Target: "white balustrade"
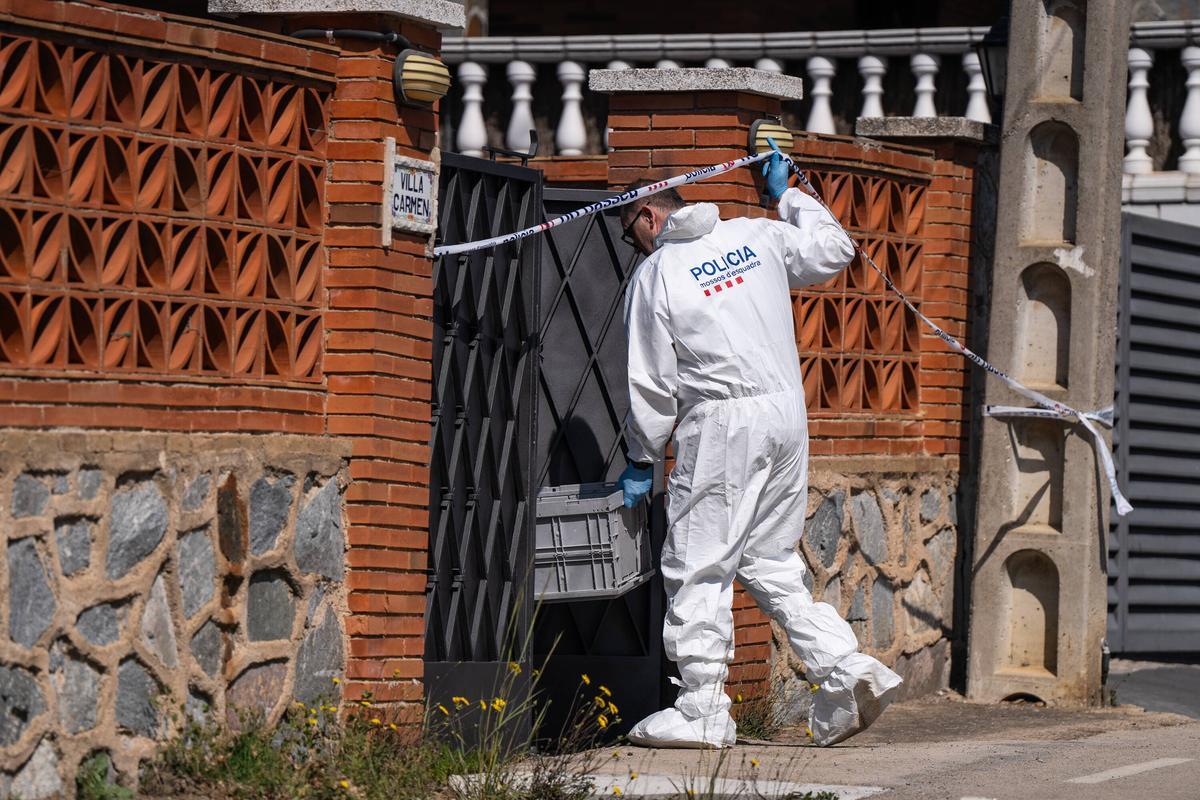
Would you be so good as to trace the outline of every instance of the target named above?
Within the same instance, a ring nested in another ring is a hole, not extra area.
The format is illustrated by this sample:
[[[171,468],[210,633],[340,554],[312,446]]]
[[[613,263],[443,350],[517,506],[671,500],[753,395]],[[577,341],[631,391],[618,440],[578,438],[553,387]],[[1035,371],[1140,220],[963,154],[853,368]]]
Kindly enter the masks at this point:
[[[881,98],[883,94],[882,80],[886,72],[886,63],[880,58],[869,54],[860,58],[858,62],[858,70],[863,80],[862,96],[863,100],[859,117],[880,117],[884,116]]]
[[[535,127],[531,108],[532,98],[531,88],[536,78],[536,73],[532,65],[523,61],[511,61],[506,70],[507,77],[513,88],[512,99],[512,112],[506,134],[506,145],[508,149],[524,153],[529,151],[531,142],[530,131]]]
[[[992,122],[987,96],[986,83],[983,77],[978,54],[973,51],[969,51],[963,55],[963,68],[968,78],[967,92],[969,98],[965,114],[966,118],[985,123]]]
[[[505,65],[512,92],[511,117],[501,123],[507,148],[527,152],[534,123],[532,105],[537,63],[553,63],[561,86],[561,110],[554,129],[554,152],[573,157],[586,152],[588,136],[583,108],[588,68],[631,69],[636,64],[661,68],[699,65],[718,70],[746,64],[775,74],[797,69],[802,58],[806,61],[812,105],[805,124],[813,132],[835,133],[835,118],[883,117],[883,86],[889,60],[878,52],[908,56],[915,85],[914,117],[937,117],[937,82],[941,66],[940,54],[961,55],[966,88],[966,106],[945,109],[946,113],[986,123],[993,121],[979,58],[972,46],[985,31],[973,27],[911,30],[740,35],[734,46],[714,40],[707,53],[694,34],[662,35],[652,41],[646,37],[502,37],[446,38],[443,52],[462,87],[460,118],[453,127],[457,151],[482,157],[489,139],[483,106],[489,68]],[[1166,21],[1135,24],[1134,45],[1128,52],[1128,97],[1125,121],[1127,152],[1123,164],[1126,174],[1152,173],[1156,167],[1147,149],[1155,135],[1155,116],[1179,120],[1173,132],[1182,146],[1177,168],[1182,175],[1200,175],[1200,23]],[[1178,49],[1186,78],[1186,95],[1170,91],[1149,94],[1149,74],[1156,58]],[[855,63],[862,82],[861,97],[832,96],[838,58]],[[600,53],[606,53],[608,62],[595,60]],[[607,149],[608,131],[605,126],[602,138]],[[778,53],[790,52],[785,63]]]
[[[826,134],[836,134],[830,99],[832,95],[831,82],[837,69],[831,60],[819,56],[815,56],[807,60],[807,70],[812,82],[811,96],[812,104],[806,127],[809,131]]]
[[[562,103],[562,111],[556,133],[556,146],[559,155],[581,155],[586,144],[587,135],[581,108],[582,94],[581,87],[586,75],[586,70],[578,62],[564,61],[559,66],[557,72],[558,77],[563,86]]]
[[[912,116],[917,117],[936,117],[937,113],[934,101],[936,89],[935,79],[940,65],[940,60],[937,56],[923,53],[919,53],[912,56],[910,62],[912,71],[916,79],[916,85],[915,90],[916,100]]]
[[[1179,134],[1186,152],[1179,157],[1179,169],[1183,172],[1193,174],[1200,173],[1200,47],[1190,46],[1182,50],[1181,61],[1187,72],[1186,86],[1187,96],[1179,121]]]
[[[458,125],[456,140],[456,145],[459,152],[470,156],[481,157],[487,142],[487,131],[482,110],[483,97],[482,89],[487,79],[486,69],[479,63],[464,60],[459,66],[457,73],[458,79],[463,86],[462,115]]]
[[[1125,123],[1125,131],[1128,148],[1128,153],[1124,160],[1124,172],[1132,174],[1148,173],[1153,171],[1153,162],[1146,149],[1154,132],[1153,118],[1147,98],[1147,91],[1149,86],[1148,73],[1153,64],[1152,56],[1148,51],[1138,48],[1130,48],[1128,55],[1129,70],[1128,99]]]

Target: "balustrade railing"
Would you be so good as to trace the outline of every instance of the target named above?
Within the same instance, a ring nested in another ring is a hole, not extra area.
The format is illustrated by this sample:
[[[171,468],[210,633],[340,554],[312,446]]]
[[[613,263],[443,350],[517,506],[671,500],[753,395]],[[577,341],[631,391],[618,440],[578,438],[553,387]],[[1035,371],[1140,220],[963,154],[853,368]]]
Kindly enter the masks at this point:
[[[949,28],[721,35],[693,34],[606,36],[445,38],[442,57],[455,67],[461,90],[447,104],[450,146],[466,154],[479,155],[489,143],[524,152],[529,149],[529,129],[540,124],[553,133],[541,154],[574,155],[603,152],[606,146],[605,101],[586,92],[586,75],[589,68],[677,67],[700,66],[715,68],[750,66],[773,72],[802,75],[808,79],[808,99],[789,108],[793,126],[821,133],[849,132],[856,117],[888,113],[932,117],[942,112],[991,121],[980,66],[971,46],[988,30],[979,26]],[[846,91],[853,82],[861,82],[860,92]]]
[[[932,116],[953,115],[988,122],[992,121],[980,64],[972,46],[987,32],[983,27],[942,28],[718,35],[706,34],[445,38],[442,56],[455,67],[460,88],[446,105],[448,146],[468,154],[481,154],[488,143],[522,151],[529,149],[529,129],[540,126],[546,129],[541,154],[574,156],[605,151],[607,140],[605,125],[606,101],[587,92],[587,71],[592,68],[675,67],[700,66],[715,68],[746,66],[805,77],[807,98],[784,106],[789,125],[819,133],[849,133],[857,118],[889,115]],[[1166,171],[1200,176],[1200,21],[1139,22],[1133,28],[1130,47],[1124,171],[1133,176]]]

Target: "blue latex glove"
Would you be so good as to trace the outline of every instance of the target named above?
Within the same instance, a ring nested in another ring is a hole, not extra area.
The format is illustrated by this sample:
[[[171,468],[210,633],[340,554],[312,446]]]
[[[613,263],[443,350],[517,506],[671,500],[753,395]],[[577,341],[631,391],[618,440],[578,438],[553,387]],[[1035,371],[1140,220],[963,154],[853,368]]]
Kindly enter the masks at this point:
[[[766,187],[773,200],[778,200],[788,187],[788,180],[790,176],[790,168],[773,139],[768,138],[768,142],[773,151],[770,159],[764,162],[762,173],[766,178]]]
[[[624,505],[628,508],[632,508],[651,490],[653,481],[653,467],[639,467],[634,464],[629,464],[617,480],[624,493]]]

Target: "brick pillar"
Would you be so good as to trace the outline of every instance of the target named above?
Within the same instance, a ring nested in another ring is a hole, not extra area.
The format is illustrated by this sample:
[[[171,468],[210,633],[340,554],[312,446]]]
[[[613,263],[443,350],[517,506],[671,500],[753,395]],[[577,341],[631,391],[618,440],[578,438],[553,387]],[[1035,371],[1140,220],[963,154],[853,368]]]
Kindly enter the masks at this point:
[[[346,491],[347,589],[345,697],[353,701],[369,690],[376,701],[392,707],[388,714],[399,721],[419,721],[421,713],[427,552],[432,336],[432,262],[427,250],[428,237],[395,232],[389,247],[382,246],[382,210],[386,188],[385,137],[395,138],[398,155],[436,161],[438,121],[436,109],[397,106],[391,77],[398,46],[345,38],[336,41],[340,49],[329,123],[325,282],[328,310],[325,317],[328,432],[351,441],[350,484]],[[418,49],[436,55],[442,41],[434,25],[454,24],[443,19],[423,19],[415,5],[398,0],[393,13],[298,16],[270,21],[291,28],[348,28],[399,32]],[[226,3],[246,3],[252,0],[222,0]]]
[[[641,176],[666,177],[748,155],[749,128],[755,120],[779,115],[781,99],[800,99],[801,80],[750,69],[646,70],[593,70],[590,74],[591,89],[609,93],[609,187],[619,189]],[[755,698],[766,694],[772,661],[770,622],[739,585],[734,599],[735,649],[727,690],[731,697]],[[762,180],[757,169],[739,169],[679,189],[688,202],[711,202],[718,205],[722,218],[745,216],[760,217],[769,213],[761,205]]]

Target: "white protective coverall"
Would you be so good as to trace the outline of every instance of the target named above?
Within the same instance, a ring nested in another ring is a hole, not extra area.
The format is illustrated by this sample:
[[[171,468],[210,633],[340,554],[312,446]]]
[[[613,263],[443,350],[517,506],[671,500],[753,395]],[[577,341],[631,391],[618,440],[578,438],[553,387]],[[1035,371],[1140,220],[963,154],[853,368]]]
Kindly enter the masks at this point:
[[[808,443],[806,412],[789,290],[826,281],[847,265],[855,254],[849,237],[817,201],[793,187],[779,198],[781,221],[744,218],[721,221],[713,204],[693,204],[670,214],[656,240],[657,249],[640,264],[627,293],[625,315],[629,352],[630,409],[626,422],[630,461],[658,462],[674,429],[675,465],[669,477],[667,500],[668,532],[660,561],[668,602],[664,626],[665,653],[679,666],[681,689],[674,707],[653,714],[634,726],[629,739],[648,746],[720,747],[734,744],[737,732],[724,686],[733,650],[732,586],[735,575],[764,611],[782,626],[818,690],[810,725],[816,744],[833,744],[868,726],[891,699],[902,679],[873,658],[858,652],[854,633],[832,605],[814,602],[803,581],[806,566],[796,551],[806,514]]]

